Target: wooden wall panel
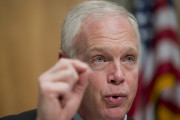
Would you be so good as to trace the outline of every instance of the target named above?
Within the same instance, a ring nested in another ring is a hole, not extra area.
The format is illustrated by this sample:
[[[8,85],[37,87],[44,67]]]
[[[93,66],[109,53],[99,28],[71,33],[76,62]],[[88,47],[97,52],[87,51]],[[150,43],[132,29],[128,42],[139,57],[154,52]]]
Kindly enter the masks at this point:
[[[37,96],[38,90],[37,84],[38,76],[43,72],[52,66],[57,61],[58,57],[58,52],[60,48],[60,34],[62,21],[69,10],[76,4],[84,0],[0,0],[0,57],[1,55],[0,62],[0,117],[6,115],[11,114],[15,114],[27,110],[31,109],[36,108],[37,104]]]

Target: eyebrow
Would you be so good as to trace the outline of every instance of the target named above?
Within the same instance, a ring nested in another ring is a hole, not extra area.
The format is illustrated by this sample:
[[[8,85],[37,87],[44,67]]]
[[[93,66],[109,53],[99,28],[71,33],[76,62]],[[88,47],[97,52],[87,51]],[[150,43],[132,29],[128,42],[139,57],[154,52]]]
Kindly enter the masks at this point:
[[[90,48],[87,52],[97,51],[100,52],[105,52],[107,51],[103,49],[106,47],[100,46],[94,46]],[[127,48],[126,51],[131,51],[129,52],[133,51],[138,53],[138,51],[135,47],[131,46],[126,46],[128,47],[124,47],[123,49]]]
[[[103,48],[105,47],[96,46],[91,47],[88,51],[101,51],[99,52],[103,51]]]
[[[91,47],[88,51],[88,52],[97,51],[101,52],[105,52],[104,49],[106,47],[98,46],[95,46]]]

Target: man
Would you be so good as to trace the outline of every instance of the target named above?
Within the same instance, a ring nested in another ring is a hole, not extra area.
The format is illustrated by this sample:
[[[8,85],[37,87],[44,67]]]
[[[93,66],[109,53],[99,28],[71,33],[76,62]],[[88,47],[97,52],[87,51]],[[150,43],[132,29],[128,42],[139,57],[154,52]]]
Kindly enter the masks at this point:
[[[127,120],[127,114],[130,108],[136,93],[138,78],[138,57],[140,46],[140,38],[137,24],[135,18],[122,7],[110,2],[100,1],[88,1],[75,6],[67,16],[63,26],[61,47],[62,49],[59,54],[59,60],[56,65],[39,77],[39,100],[37,113],[36,117],[36,111],[27,112],[16,116],[8,117],[14,119],[22,119],[53,120],[69,120],[73,119],[94,120]]]

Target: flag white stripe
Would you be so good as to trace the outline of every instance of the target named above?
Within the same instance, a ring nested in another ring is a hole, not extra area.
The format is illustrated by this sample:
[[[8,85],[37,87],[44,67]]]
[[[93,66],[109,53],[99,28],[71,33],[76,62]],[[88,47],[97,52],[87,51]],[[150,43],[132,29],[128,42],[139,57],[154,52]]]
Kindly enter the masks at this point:
[[[166,39],[159,41],[157,45],[156,46],[154,53],[156,54],[155,57],[156,57],[155,60],[155,66],[157,66],[161,64],[163,62],[167,62],[165,61],[171,62],[176,69],[180,71],[180,62],[179,58],[180,58],[179,48],[178,44],[177,44],[173,41],[167,38],[168,39]]]
[[[154,26],[156,31],[162,31],[163,29],[170,28],[176,31],[177,30],[178,30],[177,22],[177,18],[176,16],[173,8],[169,6],[170,7],[165,7],[159,8],[156,12],[154,16]]]

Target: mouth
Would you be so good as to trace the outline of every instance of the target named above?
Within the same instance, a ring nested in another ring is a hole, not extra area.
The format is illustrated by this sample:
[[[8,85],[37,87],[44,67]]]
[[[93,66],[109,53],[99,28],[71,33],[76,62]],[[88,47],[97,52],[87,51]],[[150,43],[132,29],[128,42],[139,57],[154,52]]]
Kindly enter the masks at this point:
[[[123,102],[126,97],[126,95],[121,93],[119,94],[115,94],[105,95],[104,98],[105,101],[108,105],[113,106],[120,106]]]

